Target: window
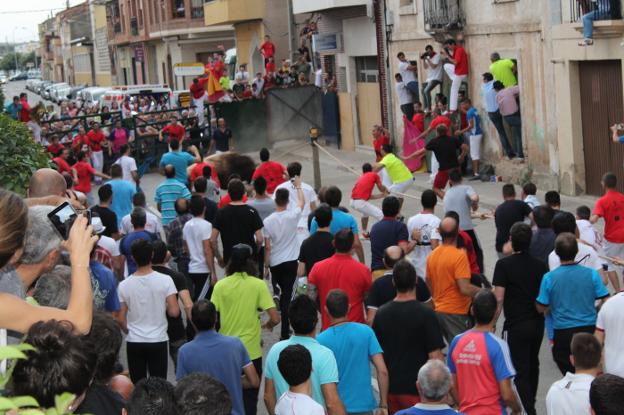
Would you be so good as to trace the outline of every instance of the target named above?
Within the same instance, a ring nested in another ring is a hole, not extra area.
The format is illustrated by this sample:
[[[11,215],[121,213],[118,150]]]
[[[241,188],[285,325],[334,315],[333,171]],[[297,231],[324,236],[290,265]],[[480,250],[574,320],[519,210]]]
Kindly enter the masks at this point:
[[[194,18],[203,18],[204,16],[203,0],[192,0],[191,3],[191,17]]]
[[[184,0],[171,0],[172,8],[172,14],[173,18],[185,18],[185,7]]]
[[[416,14],[416,2],[413,0],[400,0],[399,15],[407,15]]]
[[[356,71],[356,76],[357,82],[377,83],[379,78],[379,72],[377,64],[377,56],[369,56],[365,57],[355,57]]]

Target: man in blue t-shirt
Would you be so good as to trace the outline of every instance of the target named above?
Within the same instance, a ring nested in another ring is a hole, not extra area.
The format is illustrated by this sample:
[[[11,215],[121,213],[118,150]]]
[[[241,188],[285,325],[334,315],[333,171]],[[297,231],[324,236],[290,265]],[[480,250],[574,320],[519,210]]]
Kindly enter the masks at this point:
[[[479,164],[481,152],[480,151],[483,134],[481,118],[476,107],[473,106],[470,99],[465,99],[462,103],[460,109],[462,113],[466,115],[467,126],[465,128],[458,131],[455,134],[461,137],[467,132],[469,137],[470,155],[472,162],[473,177],[472,180],[475,180],[479,178]]]
[[[215,331],[215,326],[217,315],[215,306],[207,300],[200,300],[194,304],[191,312],[193,325],[198,332],[194,339],[180,348],[177,361],[176,378],[179,381],[187,375],[194,373],[202,373],[212,376],[223,384],[226,388],[232,401],[232,415],[245,415],[243,400],[243,387],[259,387],[260,381],[256,370],[245,347],[239,338],[222,335]],[[243,372],[244,377],[240,379]]]
[[[113,196],[109,207],[116,215],[118,223],[118,227],[121,228],[122,218],[130,213],[133,207],[132,200],[134,196],[137,192],[136,185],[127,181],[122,179],[122,167],[117,164],[111,165],[111,174],[112,180],[107,183],[111,186]]]
[[[94,260],[90,260],[90,268],[92,276],[92,285],[94,308],[98,310],[103,310],[107,312],[116,312],[120,310],[120,305],[117,290],[117,281],[112,271],[105,266]]]
[[[574,261],[578,251],[578,245],[575,234],[569,233],[560,233],[555,240],[555,252],[560,258],[561,266],[543,276],[537,301],[538,311],[542,312],[549,311],[552,318],[554,330],[554,343],[552,349],[553,357],[563,376],[567,372],[574,373],[574,368],[569,359],[571,353],[570,346],[573,335],[580,332],[594,333],[597,315],[595,300],[603,300],[608,297],[609,293],[597,271],[578,264]]]
[[[373,331],[368,325],[350,322],[347,317],[349,309],[349,297],[343,290],[337,289],[329,292],[325,304],[330,318],[331,326],[316,337],[319,343],[333,351],[337,363],[340,380],[338,384],[338,393],[345,407],[347,413],[371,413],[377,408],[387,408],[388,381],[388,373],[383,356],[382,350]],[[370,380],[371,376],[370,365],[371,361],[375,367],[379,384],[380,399],[379,406],[374,396]]]
[[[199,163],[201,160],[201,155],[195,146],[193,144],[187,149],[194,154],[192,155],[185,151],[180,151],[180,145],[179,141],[172,139],[170,142],[170,151],[164,154],[161,158],[159,165],[161,169],[168,165],[174,165],[176,174],[175,178],[183,184],[186,185],[188,180],[187,169],[188,166],[193,163]]]
[[[397,219],[400,212],[401,202],[396,196],[389,196],[383,199],[382,205],[383,219],[375,224],[371,229],[370,235],[371,251],[371,268],[374,278],[382,276],[385,272],[385,268],[383,262],[384,251],[391,246],[398,246],[403,250],[406,255],[410,253],[418,242],[409,237],[407,226],[402,222]]]
[[[331,235],[334,235],[343,229],[348,228],[352,231],[355,237],[353,245],[353,248],[358,257],[358,259],[361,263],[365,262],[364,252],[358,233],[358,227],[355,218],[341,209],[340,205],[342,196],[341,190],[336,186],[332,186],[327,188],[324,194],[324,200],[332,209],[332,220],[330,224],[330,231]],[[310,224],[310,234],[315,234],[318,228],[315,217]]]
[[[132,257],[131,252],[131,245],[137,240],[141,239],[149,241],[154,241],[160,238],[159,236],[145,230],[146,220],[146,213],[144,208],[136,207],[131,214],[131,222],[135,231],[133,231],[120,240],[120,254],[124,256],[126,260],[127,270],[126,276],[133,274],[136,270],[137,266]]]
[[[612,138],[613,142],[617,143],[621,143],[624,144],[624,135],[619,135],[620,131],[624,130],[624,128],[622,128],[623,124],[616,124],[611,127],[612,134]]]
[[[412,407],[396,412],[396,415],[461,415],[463,414],[451,408],[447,403],[447,399],[452,383],[452,379],[451,374],[447,366],[440,360],[432,359],[422,366],[418,373],[417,389],[419,394],[420,402]]]

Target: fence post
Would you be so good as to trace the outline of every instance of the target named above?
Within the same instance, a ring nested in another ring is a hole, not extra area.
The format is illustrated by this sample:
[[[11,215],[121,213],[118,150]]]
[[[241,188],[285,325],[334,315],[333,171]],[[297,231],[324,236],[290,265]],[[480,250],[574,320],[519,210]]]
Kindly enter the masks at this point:
[[[312,149],[312,156],[314,179],[314,188],[316,192],[322,187],[321,181],[320,164],[318,146],[317,148],[318,129],[313,127],[310,130],[310,137]]]

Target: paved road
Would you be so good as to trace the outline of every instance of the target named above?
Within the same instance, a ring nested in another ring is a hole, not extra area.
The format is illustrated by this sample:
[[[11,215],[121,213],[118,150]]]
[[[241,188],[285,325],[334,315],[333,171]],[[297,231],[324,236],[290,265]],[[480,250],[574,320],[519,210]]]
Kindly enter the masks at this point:
[[[338,186],[343,191],[343,205],[347,205],[350,192],[354,182],[354,177],[345,167],[337,165],[334,161],[321,155],[321,165],[322,183],[326,185],[332,184]],[[550,385],[561,376],[553,361],[549,344],[545,338],[540,354],[541,368],[538,396],[537,413],[546,414],[544,402],[545,396]],[[310,147],[301,143],[296,143],[273,150],[273,159],[285,163],[295,160],[300,161],[303,165],[303,180],[311,184],[313,180]],[[483,247],[486,267],[486,275],[491,278],[497,257],[494,248],[495,228],[492,220],[475,221],[477,234]],[[500,202],[501,184],[497,183],[478,183],[473,186],[482,198],[482,205],[486,208],[493,208]],[[416,187],[407,192],[417,199],[406,199],[403,212],[406,217],[416,214],[420,211],[419,199],[422,189],[429,188],[426,175],[416,175]],[[371,160],[372,153],[360,152],[340,152],[332,150],[340,159],[349,166],[358,170],[363,162]],[[157,174],[149,174],[143,177],[141,185],[146,193],[148,202],[153,205],[153,196],[156,187],[163,177]],[[581,204],[593,205],[596,198],[586,196],[582,197],[562,197],[564,210],[574,211],[577,206]],[[279,328],[275,328],[273,333],[263,332],[263,345],[265,354],[278,339]],[[5,95],[8,97],[20,93],[23,87],[24,82],[11,82],[5,89]],[[370,245],[368,241],[363,241],[368,263],[370,260]],[[41,98],[29,92],[29,101],[34,104]],[[259,405],[259,414],[266,414],[260,394]],[[173,381],[175,377],[170,363],[169,379]],[[441,207],[437,206],[436,213],[441,216]],[[122,353],[122,361],[125,365],[125,353]],[[499,325],[499,335],[502,325],[502,321]],[[540,192],[539,197],[543,198],[543,192]]]

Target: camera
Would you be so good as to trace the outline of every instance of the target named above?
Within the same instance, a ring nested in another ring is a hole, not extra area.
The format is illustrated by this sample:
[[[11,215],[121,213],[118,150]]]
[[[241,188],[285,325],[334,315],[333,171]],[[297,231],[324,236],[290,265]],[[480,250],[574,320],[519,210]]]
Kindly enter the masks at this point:
[[[429,58],[429,54],[430,53],[426,52],[420,55],[420,59],[424,60],[428,58]]]

